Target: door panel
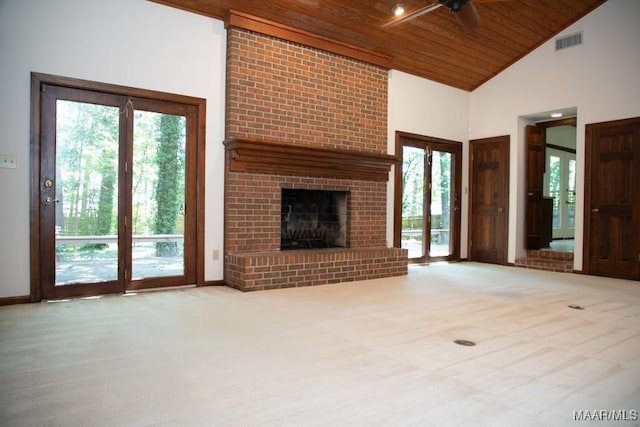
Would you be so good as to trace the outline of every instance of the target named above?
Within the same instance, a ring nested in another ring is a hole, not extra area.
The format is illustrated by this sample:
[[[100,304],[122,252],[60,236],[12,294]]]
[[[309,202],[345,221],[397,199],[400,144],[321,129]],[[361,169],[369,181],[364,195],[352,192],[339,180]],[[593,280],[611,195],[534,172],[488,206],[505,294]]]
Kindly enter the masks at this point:
[[[136,110],[134,124],[132,182],[132,279],[137,280],[150,277],[171,276],[182,276],[184,272],[184,241],[185,219],[184,215],[185,197],[185,156],[186,116]],[[158,205],[178,207],[177,209],[158,209]],[[144,159],[157,159],[151,163]]]
[[[526,202],[526,249],[538,249],[543,247],[543,236],[547,234],[543,228],[545,223],[544,218],[543,193],[543,186],[546,156],[545,155],[545,128],[538,126],[528,125],[526,129],[527,159]]]
[[[575,237],[575,217],[576,195],[576,171],[577,162],[576,164],[575,154],[573,154],[568,162],[568,173],[566,177],[566,199],[565,203],[566,209],[566,224],[568,232],[565,236],[571,238]]]
[[[127,185],[127,193],[132,199],[127,205],[126,217],[131,219],[127,248],[130,252],[131,265],[127,277],[127,289],[132,290],[195,283],[196,279],[196,178],[196,150],[193,141],[197,132],[196,107],[178,103],[157,101],[141,98],[130,98],[133,115],[132,136],[127,150],[132,164]]]
[[[432,149],[430,159],[430,179],[431,187],[429,204],[430,244],[430,257],[448,257],[454,252],[452,236],[455,220],[454,215],[457,209],[455,198],[451,196],[455,193],[452,186],[455,181],[453,163],[454,155],[451,153]]]
[[[425,221],[425,176],[427,168],[425,148],[407,146],[403,148],[403,167],[402,174],[403,178],[402,203],[403,208],[401,213],[403,226],[402,233],[401,247],[408,250],[408,257],[411,259],[423,259],[428,251],[428,242],[425,237],[428,227]]]
[[[552,227],[553,231],[552,237],[555,239],[574,239],[575,217],[575,153],[572,153],[555,149],[547,148],[547,165],[545,177],[546,184],[545,185],[546,191],[545,195],[553,199]]]
[[[471,165],[470,200],[470,224],[469,259],[475,261],[499,264],[506,264],[507,260],[508,230],[508,183],[509,169],[508,165],[509,157],[509,136],[470,141],[472,157]]]
[[[640,191],[640,119],[628,120],[587,126],[587,174],[588,186],[585,236],[588,236],[588,246],[584,252],[589,254],[589,274],[640,280]]]
[[[120,135],[123,125],[119,112],[124,105],[122,97],[105,95],[101,96],[89,91],[80,91],[62,87],[45,85],[42,91],[42,131],[41,160],[39,164],[40,244],[41,262],[42,297],[55,298],[119,292],[123,290],[123,273],[120,247],[122,242],[121,228],[117,220],[119,206],[118,199],[122,183],[117,181]],[[106,219],[115,216],[115,220],[107,223]]]
[[[56,102],[56,146],[55,187],[45,179],[45,188],[49,185],[55,194],[55,217],[56,263],[55,286],[77,283],[105,282],[118,280],[118,214],[119,184],[118,180],[119,134],[119,107],[62,100]],[[49,202],[51,196],[45,196],[45,204]]]

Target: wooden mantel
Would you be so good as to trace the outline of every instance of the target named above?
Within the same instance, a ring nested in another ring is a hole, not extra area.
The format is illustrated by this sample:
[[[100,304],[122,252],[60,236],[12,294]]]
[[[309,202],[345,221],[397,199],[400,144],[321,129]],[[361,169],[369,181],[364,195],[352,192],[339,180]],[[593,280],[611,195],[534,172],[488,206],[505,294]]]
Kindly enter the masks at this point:
[[[229,170],[233,172],[245,172],[300,176],[304,176],[375,181],[387,181],[391,166],[398,163],[398,156],[346,150],[320,148],[242,138],[231,138],[224,141],[225,149],[230,155]]]

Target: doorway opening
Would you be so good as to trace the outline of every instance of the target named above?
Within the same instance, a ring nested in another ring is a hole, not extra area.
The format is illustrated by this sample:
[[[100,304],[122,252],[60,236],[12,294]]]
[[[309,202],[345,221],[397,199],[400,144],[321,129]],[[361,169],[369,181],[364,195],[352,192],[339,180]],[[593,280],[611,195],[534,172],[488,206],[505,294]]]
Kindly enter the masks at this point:
[[[526,208],[525,212],[526,236],[525,250],[554,249],[574,253],[575,225],[576,169],[576,109],[567,109],[564,114],[573,116],[555,120],[540,120],[548,116],[548,112],[528,117],[536,124],[526,126],[527,165],[526,178]]]
[[[566,272],[572,272],[575,246],[576,161],[576,140],[577,108],[559,109],[564,117],[559,119],[550,119],[551,111],[523,117],[526,122],[534,123],[525,125],[526,163],[525,215],[524,220],[525,237],[524,244],[524,255],[516,258],[515,265],[530,268]]]

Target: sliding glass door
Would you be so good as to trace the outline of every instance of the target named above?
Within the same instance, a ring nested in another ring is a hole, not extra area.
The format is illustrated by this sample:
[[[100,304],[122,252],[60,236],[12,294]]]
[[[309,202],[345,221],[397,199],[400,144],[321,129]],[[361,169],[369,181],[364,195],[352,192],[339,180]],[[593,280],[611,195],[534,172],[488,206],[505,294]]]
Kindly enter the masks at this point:
[[[46,298],[93,295],[145,288],[191,284],[196,282],[195,232],[196,222],[196,154],[197,110],[191,105],[53,85],[43,85],[41,96],[41,130],[38,183],[40,195],[35,211],[39,213],[39,267],[41,294]]]
[[[402,169],[396,176],[396,245],[408,250],[410,260],[417,262],[425,262],[433,260],[450,260],[459,258],[460,213],[459,209],[460,191],[461,143],[439,140],[432,138],[401,134],[399,148],[402,155]]]

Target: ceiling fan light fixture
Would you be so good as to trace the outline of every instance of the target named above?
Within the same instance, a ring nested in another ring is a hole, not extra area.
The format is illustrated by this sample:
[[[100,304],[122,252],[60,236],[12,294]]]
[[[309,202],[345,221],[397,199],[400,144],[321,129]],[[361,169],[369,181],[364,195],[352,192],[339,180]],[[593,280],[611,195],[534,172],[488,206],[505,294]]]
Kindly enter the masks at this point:
[[[440,0],[440,3],[447,7],[451,12],[455,14],[459,13],[462,8],[468,1],[469,0]]]
[[[391,11],[392,15],[397,17],[403,15],[407,10],[407,5],[403,3],[397,3],[392,6]]]

